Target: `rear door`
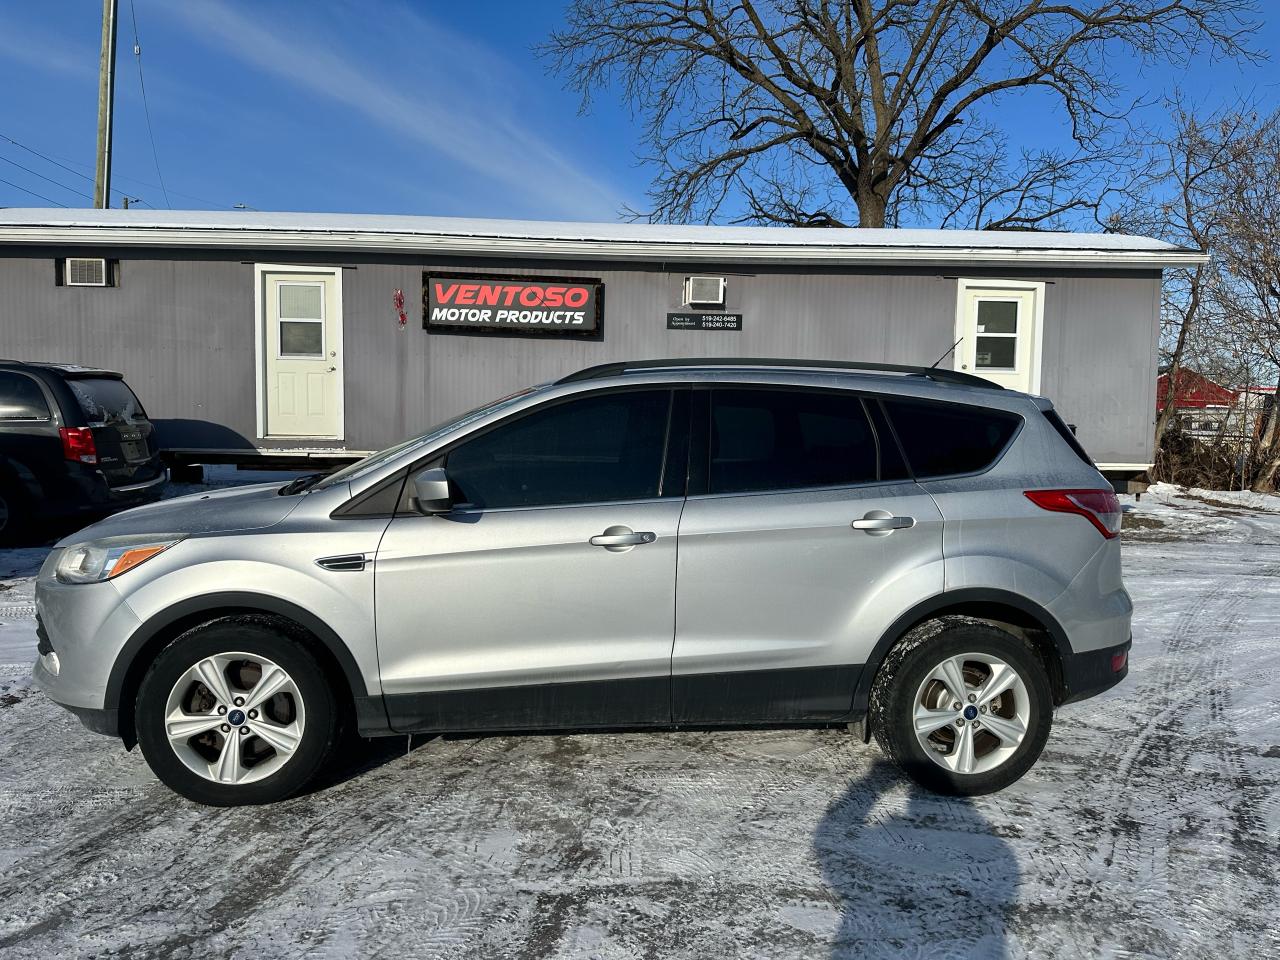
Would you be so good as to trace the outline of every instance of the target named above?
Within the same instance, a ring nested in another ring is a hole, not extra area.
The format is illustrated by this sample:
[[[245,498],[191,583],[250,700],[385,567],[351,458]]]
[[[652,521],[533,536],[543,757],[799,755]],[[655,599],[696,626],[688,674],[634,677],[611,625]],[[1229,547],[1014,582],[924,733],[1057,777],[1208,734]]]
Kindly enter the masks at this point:
[[[141,403],[130,387],[119,377],[86,376],[66,378],[66,383],[77,403],[85,424],[92,429],[98,456],[98,465],[111,487],[119,487],[154,479],[162,469],[151,424]]]
[[[676,634],[672,659],[674,720],[680,722],[832,720],[848,714],[859,673],[882,630],[909,604],[903,596],[942,589],[942,518],[932,498],[911,481],[877,403],[850,392],[743,386],[698,392],[706,408],[693,419],[707,427],[692,453],[691,492],[680,523]]]

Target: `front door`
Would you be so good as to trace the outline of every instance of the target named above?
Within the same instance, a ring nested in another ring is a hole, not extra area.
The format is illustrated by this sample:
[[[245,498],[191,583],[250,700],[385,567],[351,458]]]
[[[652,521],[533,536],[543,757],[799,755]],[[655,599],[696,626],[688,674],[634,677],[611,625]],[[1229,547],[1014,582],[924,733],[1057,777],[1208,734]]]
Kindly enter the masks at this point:
[[[955,351],[957,369],[983,377],[1009,389],[1033,393],[1039,391],[1040,379],[1035,345],[1037,341],[1037,298],[1043,288],[1039,285],[1022,287],[978,286],[970,282],[962,286],[959,323],[957,335],[960,342]]]
[[[264,273],[263,278],[263,321],[264,398],[263,435],[269,438],[343,439],[342,320],[338,277],[335,273]]]
[[[672,389],[638,389],[581,396],[520,414],[460,444],[443,458],[456,506],[447,515],[396,515],[384,536],[376,558],[376,630],[384,694],[393,727],[402,731],[558,727],[669,722],[677,531],[683,500],[683,457],[667,457],[668,421],[675,401]]]
[[[672,665],[674,721],[691,723],[834,720],[849,714],[859,675],[873,647],[910,592],[943,590],[942,517],[932,498],[909,478],[877,403],[849,392],[725,387],[711,391],[706,493],[689,497],[680,523],[676,636]]]

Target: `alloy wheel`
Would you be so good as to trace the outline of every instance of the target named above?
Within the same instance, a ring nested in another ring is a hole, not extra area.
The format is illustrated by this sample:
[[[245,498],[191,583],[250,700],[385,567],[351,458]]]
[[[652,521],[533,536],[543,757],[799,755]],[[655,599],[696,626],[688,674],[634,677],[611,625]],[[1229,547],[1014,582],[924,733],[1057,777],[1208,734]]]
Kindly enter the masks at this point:
[[[913,718],[916,737],[928,757],[936,764],[954,773],[979,774],[994,770],[1012,757],[1027,735],[1031,709],[1026,682],[1012,666],[997,657],[982,653],[968,653],[947,658],[936,665],[920,684],[913,702]]]
[[[219,784],[244,784],[262,780],[279,770],[291,758],[302,740],[305,727],[305,706],[298,685],[280,665],[253,653],[229,652],[203,658],[184,671],[170,691],[165,707],[164,732],[172,749],[186,767],[203,778]]]

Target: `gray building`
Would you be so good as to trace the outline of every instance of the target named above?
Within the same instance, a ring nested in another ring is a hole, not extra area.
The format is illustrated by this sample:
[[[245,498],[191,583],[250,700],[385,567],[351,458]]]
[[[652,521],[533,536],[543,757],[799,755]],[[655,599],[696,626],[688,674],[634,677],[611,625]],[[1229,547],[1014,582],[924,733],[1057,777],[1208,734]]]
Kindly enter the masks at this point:
[[[1161,270],[1201,262],[1202,254],[1153,240],[1118,235],[551,223],[365,215],[0,209],[0,357],[73,362],[121,370],[143,400],[169,452],[195,462],[346,457],[385,446],[498,395],[611,360],[674,357],[779,357],[945,365],[1052,398],[1100,467],[1113,474],[1137,473],[1151,464]]]

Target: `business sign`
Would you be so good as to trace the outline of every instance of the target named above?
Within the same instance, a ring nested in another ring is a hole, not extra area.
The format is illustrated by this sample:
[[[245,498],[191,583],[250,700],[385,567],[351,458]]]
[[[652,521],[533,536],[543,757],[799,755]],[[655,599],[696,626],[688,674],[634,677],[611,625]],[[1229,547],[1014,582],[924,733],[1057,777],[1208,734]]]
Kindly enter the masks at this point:
[[[722,331],[740,331],[742,327],[743,315],[739,313],[667,313],[667,328],[671,330]]]
[[[516,276],[484,276],[461,274],[438,274],[426,272],[424,276],[424,328],[433,331],[456,333],[480,333],[521,336],[554,336],[599,338],[601,331],[603,285],[598,279]]]

